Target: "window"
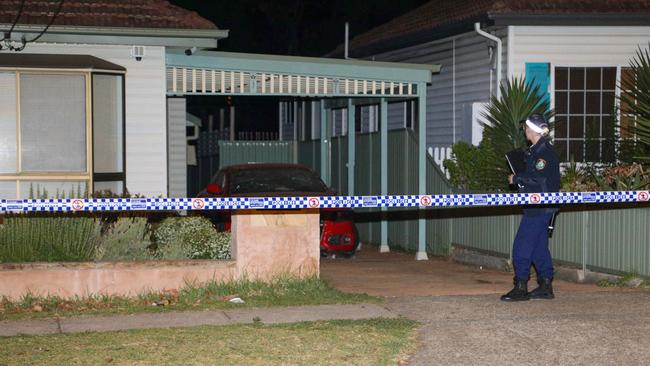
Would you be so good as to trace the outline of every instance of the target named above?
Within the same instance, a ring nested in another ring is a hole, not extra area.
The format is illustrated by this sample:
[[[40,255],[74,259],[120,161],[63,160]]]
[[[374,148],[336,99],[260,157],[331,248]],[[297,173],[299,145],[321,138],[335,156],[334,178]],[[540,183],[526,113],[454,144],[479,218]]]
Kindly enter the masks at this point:
[[[76,74],[64,75],[30,74],[20,73],[20,172],[42,173],[47,172],[83,173],[87,171],[86,130],[86,105],[85,76]]]
[[[94,191],[110,191],[117,194],[122,194],[125,190],[125,162],[124,139],[125,135],[124,116],[124,105],[123,76],[110,74],[92,74],[93,106],[93,171]]]
[[[67,198],[85,196],[96,190],[109,189],[118,194],[125,189],[124,150],[124,75],[106,74],[95,74],[87,72],[54,71],[6,71],[0,72],[0,103],[4,106],[0,110],[0,198]]]
[[[0,73],[0,105],[3,106],[0,110],[0,174],[5,173],[17,173],[17,108],[13,107],[17,105],[16,86],[16,73]],[[0,192],[4,192],[7,188],[3,189],[3,185],[0,180]],[[15,182],[13,185],[15,191]],[[7,197],[5,195],[0,197]]]
[[[614,136],[616,105],[615,100],[617,72],[617,67],[555,67],[555,145],[562,161],[591,162],[599,162],[610,161],[614,160]]]

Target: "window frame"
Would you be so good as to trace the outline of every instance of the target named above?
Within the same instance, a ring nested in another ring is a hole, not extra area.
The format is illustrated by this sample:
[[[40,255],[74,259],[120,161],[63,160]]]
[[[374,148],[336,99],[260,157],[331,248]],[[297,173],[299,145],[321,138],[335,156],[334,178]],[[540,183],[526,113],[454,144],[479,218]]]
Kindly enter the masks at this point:
[[[62,182],[86,182],[88,194],[94,193],[94,181],[103,182],[122,181],[125,192],[127,188],[126,172],[126,72],[97,71],[82,69],[38,68],[0,67],[0,73],[13,73],[15,77],[16,109],[16,171],[12,173],[0,173],[0,182],[16,182],[16,197],[0,197],[8,199],[16,199],[24,196],[21,187],[21,183],[27,181]],[[22,171],[21,110],[20,94],[21,90],[20,80],[22,74],[37,75],[71,75],[84,77],[85,95],[86,157],[85,171],[81,172],[40,171],[36,172],[26,172]],[[123,172],[107,173],[94,173],[94,141],[93,126],[94,120],[92,104],[94,95],[92,78],[94,74],[122,76],[122,146]]]
[[[123,192],[112,192],[120,195],[127,192],[127,185],[126,172],[127,168],[126,161],[126,82],[126,75],[121,73],[99,72],[90,72],[91,99],[90,101],[92,106],[94,95],[94,89],[93,79],[95,75],[121,76],[122,118],[122,172],[98,173],[94,172],[94,160],[95,156],[94,151],[94,133],[91,134],[90,150],[92,151],[91,157],[93,170],[91,170],[92,174],[92,178],[90,186],[93,189],[89,191],[94,194],[94,182],[112,182],[121,181],[123,185]],[[91,123],[94,128],[94,114],[91,117]],[[94,112],[91,107],[92,114]]]
[[[620,87],[621,75],[621,69],[626,65],[606,63],[559,63],[555,64],[550,62],[550,81],[549,85],[550,103],[550,108],[555,111],[556,103],[556,68],[581,68],[585,69],[590,68],[616,68],[615,78],[614,99],[616,114],[612,115],[614,124],[614,128],[620,128],[620,119],[621,115],[620,106],[620,99],[621,91]],[[579,166],[586,164],[603,164],[602,159],[602,132],[603,128],[601,123],[601,138],[599,138],[600,157],[600,161],[586,161],[586,157],[583,157],[583,161],[574,162]],[[586,153],[585,143],[586,139],[586,123],[583,123],[583,154]],[[564,161],[564,157],[560,157],[561,164],[569,164],[570,160]],[[620,142],[617,138],[614,143],[617,148],[620,146]],[[555,128],[551,133],[551,137],[555,140]],[[569,137],[567,137],[567,151],[570,152],[568,149]],[[553,124],[557,117],[554,115],[552,119]],[[586,103],[584,106],[585,110],[583,115],[586,115]],[[601,95],[603,89],[601,83]],[[586,82],[586,74],[585,76],[585,84]],[[567,126],[567,134],[569,133]],[[602,74],[601,81],[602,83]]]

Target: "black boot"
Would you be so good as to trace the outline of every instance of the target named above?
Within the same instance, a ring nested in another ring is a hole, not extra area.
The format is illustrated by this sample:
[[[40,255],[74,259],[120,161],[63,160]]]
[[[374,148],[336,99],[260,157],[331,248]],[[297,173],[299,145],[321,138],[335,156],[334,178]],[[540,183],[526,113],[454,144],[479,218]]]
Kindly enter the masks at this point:
[[[529,294],[531,299],[553,299],[554,295],[552,287],[552,278],[539,278],[538,281],[538,287],[536,288]]]
[[[527,281],[516,278],[514,280],[514,288],[509,292],[501,297],[501,300],[509,302],[516,301],[526,301],[530,299],[527,289]]]

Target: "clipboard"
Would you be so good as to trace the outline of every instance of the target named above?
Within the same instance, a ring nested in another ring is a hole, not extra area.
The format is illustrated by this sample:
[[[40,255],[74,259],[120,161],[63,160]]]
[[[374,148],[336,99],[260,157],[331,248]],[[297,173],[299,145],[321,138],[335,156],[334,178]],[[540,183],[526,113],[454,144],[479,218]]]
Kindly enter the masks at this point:
[[[526,160],[524,151],[520,149],[515,149],[505,154],[506,160],[507,160],[511,170],[515,175],[526,171]]]

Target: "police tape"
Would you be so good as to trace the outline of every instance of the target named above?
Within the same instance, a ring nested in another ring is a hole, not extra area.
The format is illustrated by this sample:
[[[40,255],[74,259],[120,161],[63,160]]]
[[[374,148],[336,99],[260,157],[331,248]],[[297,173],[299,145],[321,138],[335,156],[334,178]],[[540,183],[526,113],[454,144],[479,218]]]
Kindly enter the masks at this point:
[[[120,211],[213,210],[274,209],[356,208],[407,207],[469,207],[492,206],[522,206],[576,204],[625,203],[647,203],[650,199],[650,191],[601,191],[597,192],[512,193],[479,194],[388,195],[384,196],[335,196],[293,197],[226,197],[204,198],[116,198],[94,199],[44,199],[0,200],[0,213],[27,212],[75,212]]]

